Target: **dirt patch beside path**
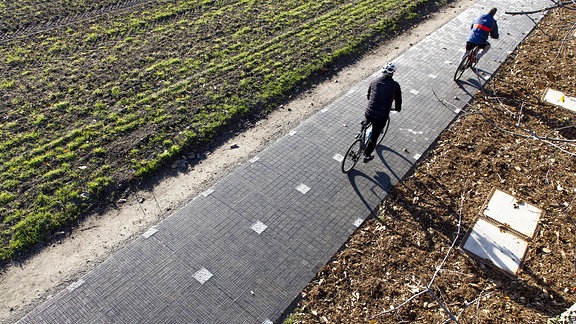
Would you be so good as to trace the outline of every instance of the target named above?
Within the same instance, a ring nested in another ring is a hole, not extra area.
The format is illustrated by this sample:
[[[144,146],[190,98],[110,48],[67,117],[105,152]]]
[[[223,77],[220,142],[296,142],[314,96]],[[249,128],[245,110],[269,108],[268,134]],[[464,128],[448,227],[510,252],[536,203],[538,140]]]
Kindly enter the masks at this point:
[[[105,214],[90,216],[70,233],[62,233],[60,239],[50,246],[19,264],[14,264],[4,269],[0,276],[0,322],[14,322],[38,305],[95,267],[116,251],[199,194],[238,165],[253,156],[279,137],[287,133],[302,121],[348,91],[355,83],[368,77],[383,65],[456,16],[476,1],[470,0],[459,0],[436,13],[420,24],[404,32],[399,36],[367,54],[356,63],[344,69],[328,81],[316,86],[276,111],[247,131],[242,133],[208,154],[201,162],[186,172],[163,180],[151,190],[131,193],[126,200],[119,202],[116,209]]]

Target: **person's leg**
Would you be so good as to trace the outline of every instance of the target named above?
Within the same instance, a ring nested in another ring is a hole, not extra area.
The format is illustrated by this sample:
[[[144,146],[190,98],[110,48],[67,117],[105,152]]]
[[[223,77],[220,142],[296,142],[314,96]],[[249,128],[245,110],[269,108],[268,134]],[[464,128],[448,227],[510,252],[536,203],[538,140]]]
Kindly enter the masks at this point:
[[[372,133],[364,153],[365,157],[370,157],[372,154],[375,148],[378,141],[378,138],[383,129],[386,124],[386,121],[384,121],[368,119],[372,124]]]
[[[481,49],[476,56],[476,62],[478,62],[482,56],[483,56],[487,53],[491,46],[489,42],[486,42],[485,44],[477,46]]]
[[[466,42],[465,52],[464,53],[461,58],[459,63],[470,53],[473,48],[477,46],[478,45],[470,42]]]

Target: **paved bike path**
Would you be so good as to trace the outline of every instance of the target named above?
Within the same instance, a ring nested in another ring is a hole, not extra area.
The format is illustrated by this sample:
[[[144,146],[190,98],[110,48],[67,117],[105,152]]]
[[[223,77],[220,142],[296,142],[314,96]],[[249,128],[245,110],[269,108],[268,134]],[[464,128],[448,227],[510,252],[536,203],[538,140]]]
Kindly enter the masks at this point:
[[[528,17],[504,15],[504,11],[518,11],[544,8],[552,3],[548,0],[516,0],[500,1],[480,0],[454,19],[395,59],[398,66],[396,78],[402,86],[404,100],[403,111],[392,115],[390,129],[382,144],[376,149],[377,157],[368,164],[360,163],[348,176],[341,173],[340,162],[359,127],[366,104],[366,89],[372,77],[358,83],[345,95],[327,106],[266,149],[239,167],[212,187],[87,274],[22,318],[21,323],[269,323],[277,320],[319,270],[373,211],[391,188],[408,173],[444,129],[451,123],[477,90],[535,25]],[[497,17],[501,33],[501,40],[492,41],[492,49],[478,65],[485,78],[466,70],[459,85],[452,81],[455,65],[462,54],[468,26],[473,19],[493,6],[500,8]],[[530,16],[538,21],[542,14]]]

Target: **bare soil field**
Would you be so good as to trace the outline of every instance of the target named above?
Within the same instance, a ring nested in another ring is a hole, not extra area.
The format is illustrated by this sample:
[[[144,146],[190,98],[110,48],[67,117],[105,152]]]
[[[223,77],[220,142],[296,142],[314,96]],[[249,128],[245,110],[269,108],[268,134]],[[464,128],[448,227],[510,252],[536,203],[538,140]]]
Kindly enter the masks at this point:
[[[508,59],[490,83],[477,95],[460,118],[442,134],[436,146],[427,154],[414,173],[394,188],[380,207],[378,218],[370,220],[354,234],[337,255],[323,267],[301,295],[301,300],[291,319],[298,323],[442,323],[450,320],[450,315],[462,323],[543,323],[567,309],[576,301],[576,229],[574,201],[576,197],[575,159],[576,149],[576,115],[568,110],[543,103],[540,98],[547,87],[576,96],[576,74],[574,60],[576,45],[576,10],[556,9],[549,12],[537,28]],[[509,276],[487,264],[479,262],[463,253],[458,247],[465,233],[475,222],[494,187],[544,211],[534,238],[529,244],[523,267],[517,277]]]

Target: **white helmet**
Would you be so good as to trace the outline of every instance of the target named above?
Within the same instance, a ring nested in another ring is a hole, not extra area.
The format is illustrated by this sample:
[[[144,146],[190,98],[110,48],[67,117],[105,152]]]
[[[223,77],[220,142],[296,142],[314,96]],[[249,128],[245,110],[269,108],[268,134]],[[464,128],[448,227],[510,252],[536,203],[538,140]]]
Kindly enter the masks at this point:
[[[392,75],[394,74],[396,70],[396,66],[394,63],[390,62],[389,62],[382,68],[382,72],[386,75]]]

